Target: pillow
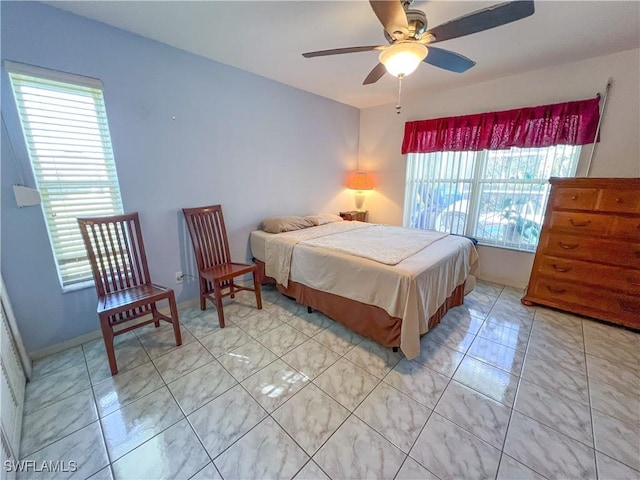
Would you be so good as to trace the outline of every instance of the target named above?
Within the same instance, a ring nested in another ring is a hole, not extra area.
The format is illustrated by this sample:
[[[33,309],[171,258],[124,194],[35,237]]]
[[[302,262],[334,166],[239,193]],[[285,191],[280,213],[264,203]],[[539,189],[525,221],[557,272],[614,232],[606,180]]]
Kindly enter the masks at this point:
[[[314,226],[316,225],[310,220],[304,217],[298,216],[285,216],[281,217],[276,217],[265,219],[260,224],[258,228],[268,233],[279,233],[298,230]]]
[[[309,219],[316,226],[330,223],[343,221],[343,218],[338,215],[326,213],[325,214],[309,215],[303,218]]]

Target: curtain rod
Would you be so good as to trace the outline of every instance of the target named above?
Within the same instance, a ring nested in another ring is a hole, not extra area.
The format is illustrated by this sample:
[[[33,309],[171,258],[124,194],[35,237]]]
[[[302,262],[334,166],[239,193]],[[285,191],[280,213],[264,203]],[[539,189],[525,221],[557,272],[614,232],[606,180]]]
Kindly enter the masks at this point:
[[[592,149],[587,166],[586,177],[589,177],[590,175],[592,160],[596,149],[597,141],[599,135],[600,129],[606,106],[608,96],[612,83],[612,77],[609,77],[606,84],[604,96],[602,98],[602,108],[595,135],[592,147]],[[599,91],[596,96],[601,97]]]

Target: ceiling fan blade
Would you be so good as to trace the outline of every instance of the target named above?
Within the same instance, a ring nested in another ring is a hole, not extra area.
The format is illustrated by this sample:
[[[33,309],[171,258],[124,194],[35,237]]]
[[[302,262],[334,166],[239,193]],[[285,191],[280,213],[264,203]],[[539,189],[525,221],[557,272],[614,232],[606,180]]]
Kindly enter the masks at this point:
[[[407,38],[409,30],[408,20],[402,4],[399,0],[370,0],[370,4],[374,12],[388,34],[393,38],[399,40],[403,40]]]
[[[378,63],[368,75],[363,82],[363,85],[373,84],[379,80],[386,72],[386,68],[382,63]]]
[[[525,1],[518,1],[508,2],[492,6],[469,14],[447,22],[427,31],[423,36],[430,34],[435,38],[431,43],[443,41],[468,35],[503,25],[524,18],[533,14],[535,10],[533,0],[527,0]]]
[[[315,57],[341,54],[362,52],[385,48],[381,46],[360,46],[358,47],[350,47],[317,51],[303,53],[302,56],[306,58],[310,58]]]
[[[429,46],[427,57],[422,61],[434,66],[457,73],[462,73],[473,67],[477,63],[464,56],[454,52],[436,47]]]

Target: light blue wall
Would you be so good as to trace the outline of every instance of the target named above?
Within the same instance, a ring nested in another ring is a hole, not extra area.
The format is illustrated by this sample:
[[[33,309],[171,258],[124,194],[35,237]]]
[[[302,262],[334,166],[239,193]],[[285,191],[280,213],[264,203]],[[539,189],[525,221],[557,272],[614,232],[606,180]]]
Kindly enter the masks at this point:
[[[272,215],[323,212],[351,208],[353,199],[343,187],[345,174],[355,168],[358,150],[359,110],[347,106],[38,3],[2,1],[1,5],[2,58],[98,78],[103,81],[107,111],[125,211],[139,211],[153,281],[176,288],[179,303],[197,296],[196,282],[174,285],[174,271],[193,271],[192,257],[180,210],[184,207],[222,203],[233,257],[240,261],[249,258],[248,236],[262,218]],[[17,208],[12,193],[11,184],[34,184],[7,76],[2,72],[2,112],[3,120],[1,178],[1,269],[28,352],[38,350],[98,329],[94,289],[61,293],[40,207]]]

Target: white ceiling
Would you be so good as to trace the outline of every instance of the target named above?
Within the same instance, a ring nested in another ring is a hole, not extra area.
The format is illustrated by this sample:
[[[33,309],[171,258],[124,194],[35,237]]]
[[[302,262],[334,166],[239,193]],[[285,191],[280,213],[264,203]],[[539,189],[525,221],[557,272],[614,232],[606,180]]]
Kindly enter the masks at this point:
[[[377,62],[377,51],[307,59],[301,56],[301,52],[362,45],[386,44],[382,28],[367,1],[303,1],[62,1],[46,2],[54,6],[274,80],[359,108],[395,102],[397,93],[397,80],[387,74],[374,85],[363,86],[362,81]],[[532,16],[508,25],[437,44],[473,59],[478,64],[463,74],[452,73],[424,64],[403,82],[403,92],[416,93],[458,86],[640,47],[640,1],[562,1],[540,0],[535,3],[536,12]],[[416,0],[411,7],[426,12],[430,27],[500,2],[436,0],[422,1]]]

